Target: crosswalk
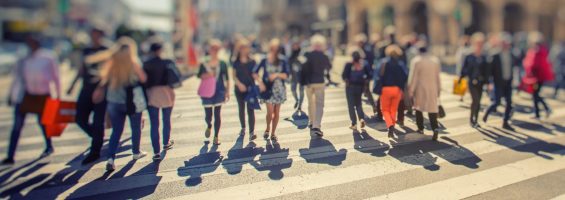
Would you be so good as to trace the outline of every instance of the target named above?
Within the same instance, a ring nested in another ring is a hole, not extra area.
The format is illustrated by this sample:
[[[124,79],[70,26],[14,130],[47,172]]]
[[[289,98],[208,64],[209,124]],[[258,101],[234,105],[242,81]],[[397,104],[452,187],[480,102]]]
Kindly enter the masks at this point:
[[[384,123],[368,120],[368,126],[364,132],[350,131],[344,88],[332,87],[326,90],[326,107],[322,127],[325,133],[324,138],[313,137],[304,126],[305,119],[297,115],[292,108],[294,103],[290,92],[288,102],[283,105],[278,131],[279,142],[275,143],[260,139],[250,143],[247,136],[241,136],[235,99],[227,103],[222,110],[221,146],[213,146],[203,142],[205,125],[200,100],[195,93],[196,80],[189,80],[185,87],[178,90],[177,101],[173,113],[173,138],[177,145],[167,153],[164,160],[156,164],[149,157],[136,161],[131,160],[129,129],[125,132],[116,162],[117,170],[112,173],[106,173],[103,160],[91,166],[79,166],[90,141],[78,127],[71,125],[61,138],[54,138],[55,154],[48,158],[37,159],[43,148],[43,142],[33,119],[29,118],[19,143],[16,166],[0,168],[0,198],[23,199],[218,199],[226,198],[233,199],[424,199],[505,198],[504,192],[551,181],[550,177],[565,177],[565,126],[561,124],[565,118],[565,98],[546,100],[554,109],[551,117],[542,121],[532,119],[530,98],[525,93],[514,98],[516,106],[513,123],[518,131],[510,132],[500,129],[502,121],[500,117],[493,117],[478,130],[470,128],[468,122],[470,98],[461,103],[458,97],[451,95],[452,75],[442,74],[443,92],[441,100],[448,117],[439,120],[445,129],[438,142],[431,141],[431,130],[424,135],[416,134],[413,119],[407,118],[407,127],[400,129],[403,133],[393,140],[387,137]],[[549,184],[539,188],[539,192],[522,192],[518,198],[562,199],[565,190],[562,186]],[[145,127],[142,134],[141,150],[152,152],[149,136],[149,128]],[[12,119],[8,114],[0,117],[0,131],[9,133]],[[265,111],[258,111],[256,132],[260,135],[265,128]],[[1,134],[0,152],[5,155],[9,134]],[[0,108],[1,113],[11,113],[10,108]],[[483,98],[483,108],[489,104],[488,98]],[[106,130],[107,139],[111,130]],[[364,110],[371,111],[366,104]]]

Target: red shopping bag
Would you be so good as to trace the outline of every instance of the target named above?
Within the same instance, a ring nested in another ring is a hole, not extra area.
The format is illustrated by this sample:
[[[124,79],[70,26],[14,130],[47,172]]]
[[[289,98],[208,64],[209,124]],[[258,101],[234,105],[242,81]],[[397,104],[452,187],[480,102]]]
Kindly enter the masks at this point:
[[[46,133],[46,134],[48,138],[61,136],[65,129],[67,125],[66,123],[56,123],[58,124],[54,124],[44,125]]]
[[[53,99],[49,98],[46,102],[45,106],[41,120],[41,123],[45,126],[47,137],[54,137],[59,136],[62,134],[68,123],[75,123],[76,107],[76,102],[62,101],[57,99]]]
[[[43,114],[41,121],[42,124],[47,125],[63,123],[75,123],[76,107],[76,102],[62,101],[57,99],[53,99],[49,98],[46,102]]]
[[[533,94],[535,89],[536,89],[537,85],[537,78],[529,76],[524,76],[526,77],[523,77],[520,83],[519,88],[521,90],[526,92],[530,94]]]

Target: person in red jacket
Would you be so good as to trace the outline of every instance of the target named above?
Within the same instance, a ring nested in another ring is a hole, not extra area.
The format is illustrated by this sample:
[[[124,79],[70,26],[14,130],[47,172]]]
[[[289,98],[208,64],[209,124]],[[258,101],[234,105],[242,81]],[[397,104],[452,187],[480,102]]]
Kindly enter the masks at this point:
[[[541,33],[537,32],[530,34],[528,39],[530,44],[530,48],[529,48],[523,61],[523,65],[527,77],[535,78],[536,82],[534,86],[533,96],[535,116],[538,120],[540,117],[540,113],[538,105],[540,102],[544,107],[548,117],[552,114],[551,110],[544,100],[540,95],[540,92],[544,84],[548,82],[553,81],[555,77],[553,70],[548,58],[549,52],[547,48],[543,43],[543,37]]]

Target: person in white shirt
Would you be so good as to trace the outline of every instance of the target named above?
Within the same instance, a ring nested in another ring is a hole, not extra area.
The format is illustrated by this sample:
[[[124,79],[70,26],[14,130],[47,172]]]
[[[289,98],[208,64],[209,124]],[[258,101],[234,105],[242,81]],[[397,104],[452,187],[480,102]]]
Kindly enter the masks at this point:
[[[15,108],[14,115],[14,122],[9,143],[9,147],[6,159],[2,161],[1,165],[10,165],[14,164],[14,159],[18,141],[28,112],[38,114],[38,123],[41,121],[42,111],[46,101],[49,97],[53,96],[51,92],[51,84],[55,84],[56,94],[56,98],[60,97],[60,89],[59,66],[56,57],[49,53],[45,50],[41,49],[40,40],[36,38],[30,37],[26,39],[26,43],[30,50],[30,54],[18,62],[13,71],[13,82],[10,91],[8,103]],[[44,125],[39,124],[41,128],[45,141],[46,148],[40,157],[46,157],[54,152],[50,138],[47,137]]]

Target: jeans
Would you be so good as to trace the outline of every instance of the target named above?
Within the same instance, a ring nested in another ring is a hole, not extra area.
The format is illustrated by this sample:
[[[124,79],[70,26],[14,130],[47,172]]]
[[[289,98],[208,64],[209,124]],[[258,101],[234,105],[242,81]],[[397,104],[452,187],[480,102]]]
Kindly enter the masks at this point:
[[[468,87],[472,98],[471,106],[470,119],[470,123],[473,125],[478,123],[478,116],[480,109],[480,104],[482,96],[483,90],[483,84],[479,84],[475,85],[470,82]]]
[[[398,110],[399,105],[402,100],[402,91],[399,87],[393,86],[386,86],[388,87],[383,87],[382,91],[381,100],[381,108],[387,127],[387,128],[394,127],[397,121],[396,117]]]
[[[163,145],[168,145],[170,140],[171,126],[171,116],[173,108],[172,107],[164,108],[159,108],[151,106],[148,106],[148,110],[150,121],[151,126],[150,130],[151,136],[151,140],[154,153],[157,154],[161,151],[160,147],[160,136],[159,132],[160,124],[160,116],[159,112],[162,111],[162,118],[163,128],[162,132],[163,138]]]
[[[245,98],[246,94],[238,91],[235,91],[235,96],[237,101],[238,107],[238,111],[240,124],[242,129],[246,128],[245,112],[247,111],[249,128],[250,133],[254,133],[255,125],[255,115],[254,110],[253,108],[249,106],[249,104],[245,102]]]
[[[348,107],[349,114],[352,125],[356,125],[357,124],[357,120],[363,120],[365,115],[362,106],[362,96],[364,92],[364,86],[360,85],[350,85],[346,87],[346,95]]]
[[[311,84],[306,87],[306,91],[308,100],[308,110],[309,120],[312,125],[312,128],[315,128],[320,129],[323,115],[323,111],[325,102],[325,84],[321,83],[322,84]]]
[[[496,111],[496,108],[500,105],[502,97],[503,98],[504,98],[506,102],[506,106],[504,116],[504,123],[507,123],[510,119],[511,114],[512,110],[512,88],[511,81],[504,86],[495,87],[494,98],[491,105],[490,105],[485,114],[485,118],[489,118],[488,117],[492,112]]]
[[[559,90],[565,85],[565,73],[564,73],[560,75],[556,75],[558,76],[562,76],[561,77],[560,81],[559,78],[556,77],[556,80],[554,88],[554,97],[557,98]]]
[[[298,81],[294,80],[292,80],[291,83],[291,88],[292,94],[298,106],[297,108],[301,110],[302,106],[304,99],[304,86],[299,83]]]
[[[539,82],[541,83],[538,83],[538,87],[534,89],[533,97],[534,107],[535,116],[538,118],[540,117],[539,103],[541,103],[544,107],[546,111],[546,112],[550,112],[550,108],[549,107],[544,100],[540,95],[543,85],[543,82]]]
[[[435,131],[437,130],[439,126],[438,123],[438,113],[428,113],[428,116],[432,130]],[[423,112],[419,111],[416,111],[416,121],[418,129],[418,130],[423,131],[424,129],[424,121]]]
[[[221,106],[215,106],[217,107],[213,107],[205,108],[205,120],[208,129],[212,128],[212,118],[214,118],[214,137],[218,137],[221,125]]]
[[[105,101],[101,103],[97,104],[92,102],[92,93],[83,89],[77,101],[76,118],[76,122],[79,127],[91,138],[90,154],[94,154],[99,155],[103,144],[105,124],[106,106],[107,106]],[[90,121],[90,116],[93,115],[92,123]]]
[[[108,102],[107,107],[107,112],[109,113],[112,126],[112,132],[109,143],[109,158],[114,159],[117,152],[118,144],[119,146],[121,136],[123,132],[125,123],[126,117],[129,117],[130,122],[132,146],[132,150],[133,154],[139,154],[140,152],[141,123],[142,115],[141,113],[137,113],[128,115],[126,111],[127,109],[125,104],[114,103]]]
[[[22,113],[19,111],[20,105],[16,105],[15,107],[14,114],[14,122],[13,127],[11,133],[9,146],[7,154],[7,158],[12,159],[14,159],[18,143],[21,133],[22,129],[24,125],[27,114],[26,113]],[[45,128],[40,122],[41,122],[41,115],[38,115],[38,123],[41,129],[45,142],[46,150],[52,150],[53,148],[52,144],[51,139],[47,137],[46,133]]]

